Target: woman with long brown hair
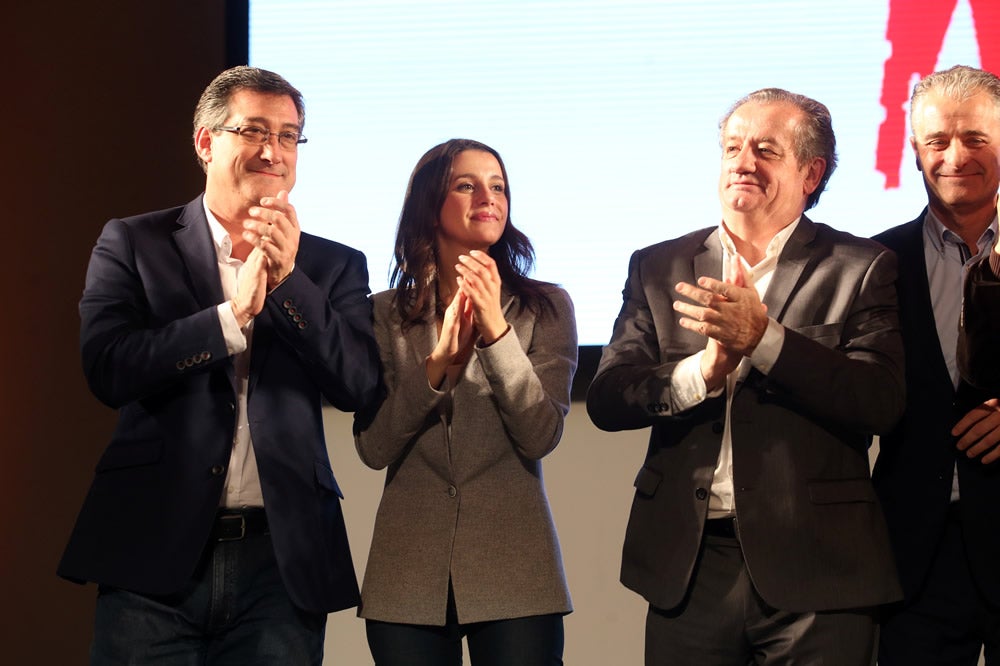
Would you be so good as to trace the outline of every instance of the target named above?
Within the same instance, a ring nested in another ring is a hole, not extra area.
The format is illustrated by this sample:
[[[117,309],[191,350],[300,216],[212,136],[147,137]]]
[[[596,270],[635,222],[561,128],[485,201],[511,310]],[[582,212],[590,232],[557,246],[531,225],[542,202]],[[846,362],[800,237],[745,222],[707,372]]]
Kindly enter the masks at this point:
[[[386,396],[378,408],[356,419],[356,444],[362,460],[374,469],[388,468],[363,585],[360,615],[366,618],[369,644],[377,666],[460,665],[465,636],[473,665],[551,666],[562,663],[563,617],[571,608],[558,542],[543,483],[540,460],[560,442],[576,364],[577,342],[572,303],[564,289],[526,277],[535,257],[529,240],[510,223],[510,191],[505,167],[497,151],[473,140],[452,140],[428,150],[413,170],[398,226],[392,289],[374,296],[375,328],[385,375]]]

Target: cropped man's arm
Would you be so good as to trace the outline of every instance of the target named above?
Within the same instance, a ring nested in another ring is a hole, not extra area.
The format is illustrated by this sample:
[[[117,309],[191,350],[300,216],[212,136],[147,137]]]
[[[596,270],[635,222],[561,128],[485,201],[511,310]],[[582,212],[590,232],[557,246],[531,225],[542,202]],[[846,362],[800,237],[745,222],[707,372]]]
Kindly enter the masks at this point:
[[[662,353],[657,330],[643,284],[641,255],[635,252],[630,262],[629,274],[623,293],[623,305],[615,324],[611,340],[603,351],[600,363],[587,395],[587,409],[592,422],[603,430],[613,431],[648,427],[661,418],[680,414],[705,399],[704,383],[699,373],[698,354],[691,355],[690,350]],[[668,291],[674,286],[665,284],[657,287]]]
[[[964,299],[957,354],[960,374],[969,384],[994,393],[1000,392],[1000,276],[1000,255],[994,248],[985,259],[981,260],[968,271],[964,288]]]
[[[380,369],[373,331],[366,262],[364,255],[357,251],[342,249],[348,253],[346,257],[330,257],[331,272],[313,280],[299,262],[287,278],[267,295],[264,308],[269,311],[277,336],[293,349],[332,405],[343,411],[354,411],[374,400],[379,385]]]

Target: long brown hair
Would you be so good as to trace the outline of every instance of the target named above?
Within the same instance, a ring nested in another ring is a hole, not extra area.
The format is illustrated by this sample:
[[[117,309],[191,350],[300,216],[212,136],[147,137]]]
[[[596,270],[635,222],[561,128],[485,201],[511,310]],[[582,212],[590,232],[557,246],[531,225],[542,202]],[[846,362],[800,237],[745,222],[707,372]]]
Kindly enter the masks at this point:
[[[510,216],[511,199],[509,181],[503,160],[495,150],[477,141],[465,139],[453,139],[432,148],[421,157],[411,174],[398,224],[394,251],[395,265],[391,273],[390,286],[396,287],[395,302],[405,328],[424,321],[431,315],[431,305],[437,284],[436,239],[439,216],[449,189],[453,160],[459,153],[470,150],[488,152],[496,158],[506,185],[504,193],[507,200],[508,216],[503,233],[496,243],[489,248],[489,253],[496,263],[503,286],[519,298],[519,306],[540,314],[553,308],[545,289],[550,285],[526,277],[534,265],[534,250],[528,238],[513,226]]]

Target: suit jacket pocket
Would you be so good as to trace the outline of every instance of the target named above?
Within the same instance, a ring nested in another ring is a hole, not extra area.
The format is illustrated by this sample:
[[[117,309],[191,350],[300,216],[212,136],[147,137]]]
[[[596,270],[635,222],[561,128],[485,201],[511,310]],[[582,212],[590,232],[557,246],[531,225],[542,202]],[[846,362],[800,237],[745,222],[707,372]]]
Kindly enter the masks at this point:
[[[662,479],[662,473],[644,466],[639,471],[634,482],[634,486],[639,494],[643,496],[650,497],[654,496]]]
[[[98,463],[95,471],[99,473],[114,470],[153,464],[159,462],[162,456],[163,448],[163,442],[159,439],[144,439],[140,440],[117,440],[112,442],[105,451]]]
[[[315,461],[315,472],[317,484],[322,488],[335,494],[343,500],[344,496],[336,481],[335,477],[329,464],[322,461]]]
[[[855,479],[825,480],[816,480],[808,482],[808,488],[811,501],[815,504],[830,504],[863,502],[868,503],[876,501],[875,493],[870,480],[866,478],[859,478]]]

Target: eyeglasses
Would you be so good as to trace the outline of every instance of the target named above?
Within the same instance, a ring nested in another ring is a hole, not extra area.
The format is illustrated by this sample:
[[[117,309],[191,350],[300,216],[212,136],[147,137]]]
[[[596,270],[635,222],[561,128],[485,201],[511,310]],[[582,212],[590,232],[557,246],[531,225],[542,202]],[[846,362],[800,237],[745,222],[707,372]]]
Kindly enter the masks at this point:
[[[266,145],[272,136],[276,136],[281,147],[286,150],[293,150],[300,144],[306,143],[307,139],[300,133],[287,130],[278,132],[274,132],[258,126],[249,125],[235,127],[221,126],[215,127],[214,131],[222,131],[237,134],[247,143],[253,145]]]

